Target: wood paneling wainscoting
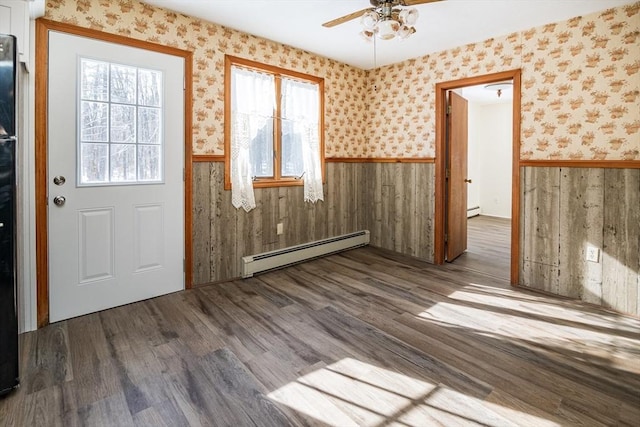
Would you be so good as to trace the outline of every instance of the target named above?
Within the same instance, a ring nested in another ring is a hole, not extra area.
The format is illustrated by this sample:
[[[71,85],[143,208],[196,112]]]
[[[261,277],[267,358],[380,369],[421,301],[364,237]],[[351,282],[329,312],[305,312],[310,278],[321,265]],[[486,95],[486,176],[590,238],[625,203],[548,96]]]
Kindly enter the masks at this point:
[[[324,201],[313,204],[303,202],[303,187],[260,188],[255,190],[256,208],[249,212],[233,207],[231,200],[231,191],[224,191],[224,162],[198,163],[194,164],[193,174],[194,214],[193,223],[194,257],[193,271],[195,284],[201,284],[240,277],[240,261],[241,257],[355,231],[361,228],[355,215],[362,196],[358,190],[353,168],[347,168],[340,164],[330,165],[329,179],[324,188]],[[277,236],[276,229],[278,223],[283,223],[284,233]]]
[[[195,285],[240,277],[240,257],[366,229],[371,231],[371,245],[422,259],[431,262],[433,258],[433,237],[432,233],[434,164],[430,162],[327,162],[324,201],[313,204],[303,202],[303,187],[260,188],[255,190],[256,208],[249,212],[234,208],[231,203],[231,192],[224,190],[224,162],[200,162],[193,163],[193,272]],[[277,235],[275,226],[283,222],[284,234]]]
[[[435,163],[365,163],[363,167],[362,183],[360,187],[365,188],[367,204],[362,207],[362,223],[371,233],[371,245],[414,257],[433,263],[433,244],[434,184]]]
[[[255,191],[257,208],[248,213],[231,205],[231,191],[223,191],[224,169],[223,162],[194,162],[193,263],[194,285],[239,278],[241,257],[365,229],[371,231],[371,245],[433,263],[434,251],[434,162],[326,162],[325,201],[314,204],[303,203],[303,187],[263,188]],[[640,265],[640,169],[631,168],[539,167],[523,167],[521,177],[520,286],[577,299],[635,315],[640,315],[640,299],[638,288]],[[601,249],[600,263],[584,261],[587,244]],[[284,223],[284,234],[276,235],[276,224]]]
[[[640,177],[640,169],[547,167],[525,167],[522,174],[521,257],[521,284],[527,287],[577,299],[634,315],[640,315]],[[585,261],[585,252],[588,245],[599,248],[601,252],[598,263]]]

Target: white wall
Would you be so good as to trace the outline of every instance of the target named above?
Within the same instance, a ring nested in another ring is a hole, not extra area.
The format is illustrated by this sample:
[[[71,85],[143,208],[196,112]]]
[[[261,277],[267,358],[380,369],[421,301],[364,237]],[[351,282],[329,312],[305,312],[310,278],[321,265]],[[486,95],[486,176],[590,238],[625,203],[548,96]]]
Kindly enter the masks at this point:
[[[511,102],[488,105],[480,105],[469,102],[469,154],[468,177],[474,182],[468,186],[468,207],[480,206],[480,214],[507,218],[511,218],[511,195],[512,155],[512,106]]]
[[[21,333],[37,329],[36,249],[35,202],[35,122],[33,118],[35,114],[35,73],[25,71],[22,84],[23,90],[23,101],[25,105],[24,117],[22,161],[22,201],[21,206],[22,214],[20,219],[22,223],[21,237],[22,245],[19,257],[22,258],[19,276],[22,286],[20,296],[19,328]],[[31,66],[30,70],[34,70],[35,62],[35,22],[32,18],[29,23],[30,38],[29,53],[29,58]]]

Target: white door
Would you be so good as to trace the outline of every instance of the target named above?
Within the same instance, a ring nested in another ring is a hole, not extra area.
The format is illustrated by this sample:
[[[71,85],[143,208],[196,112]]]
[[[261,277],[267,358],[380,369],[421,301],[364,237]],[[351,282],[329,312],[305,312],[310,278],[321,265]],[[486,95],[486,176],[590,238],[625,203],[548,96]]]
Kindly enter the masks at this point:
[[[184,190],[183,175],[184,153],[184,59],[179,57],[52,31],[49,35],[48,158],[49,282],[50,321],[53,322],[184,289],[183,257],[184,253]]]

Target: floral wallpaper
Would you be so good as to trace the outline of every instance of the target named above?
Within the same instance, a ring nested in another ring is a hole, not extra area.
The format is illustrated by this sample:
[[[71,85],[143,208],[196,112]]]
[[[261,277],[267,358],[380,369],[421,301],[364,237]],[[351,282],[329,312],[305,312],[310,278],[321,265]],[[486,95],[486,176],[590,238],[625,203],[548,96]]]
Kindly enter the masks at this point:
[[[460,47],[370,71],[367,79],[374,84],[368,117],[370,133],[366,142],[347,148],[347,156],[394,157],[435,156],[435,83],[521,68],[522,74],[521,159],[582,160],[640,160],[640,1],[632,4]]]
[[[640,2],[428,55],[371,71],[365,71],[297,49],[132,0],[46,0],[46,18],[194,51],[194,93],[193,144],[194,154],[223,155],[224,53],[243,57],[325,78],[325,153],[327,157],[433,157],[435,153],[435,83],[513,69],[522,68],[522,112],[521,159],[640,160]]]
[[[365,146],[357,147],[352,154],[356,156],[391,157],[433,157],[435,153],[435,83],[519,68],[519,57],[521,49],[520,34],[514,34],[509,36],[487,40],[481,43],[464,46],[396,64],[369,71],[370,91],[372,96],[368,118],[369,127],[372,131]]]
[[[197,155],[224,155],[224,55],[229,54],[325,78],[325,149],[327,157],[344,155],[344,147],[361,145],[364,141],[363,131],[365,112],[365,71],[297,49],[170,11],[145,4],[135,0],[47,0],[44,18],[188,50],[194,52],[193,95],[193,152]]]
[[[522,76],[522,136],[521,159],[547,159],[640,160],[640,1],[634,4],[529,30],[523,33]]]

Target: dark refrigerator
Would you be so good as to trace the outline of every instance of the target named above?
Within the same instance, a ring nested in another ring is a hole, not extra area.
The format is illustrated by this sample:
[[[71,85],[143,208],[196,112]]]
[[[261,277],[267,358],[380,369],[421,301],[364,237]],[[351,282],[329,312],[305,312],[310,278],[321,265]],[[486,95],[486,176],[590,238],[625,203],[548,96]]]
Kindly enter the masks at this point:
[[[16,74],[17,70],[16,55],[16,40],[14,36],[0,35],[0,396],[9,392],[19,384],[18,351],[18,335],[16,281],[16,144]]]

